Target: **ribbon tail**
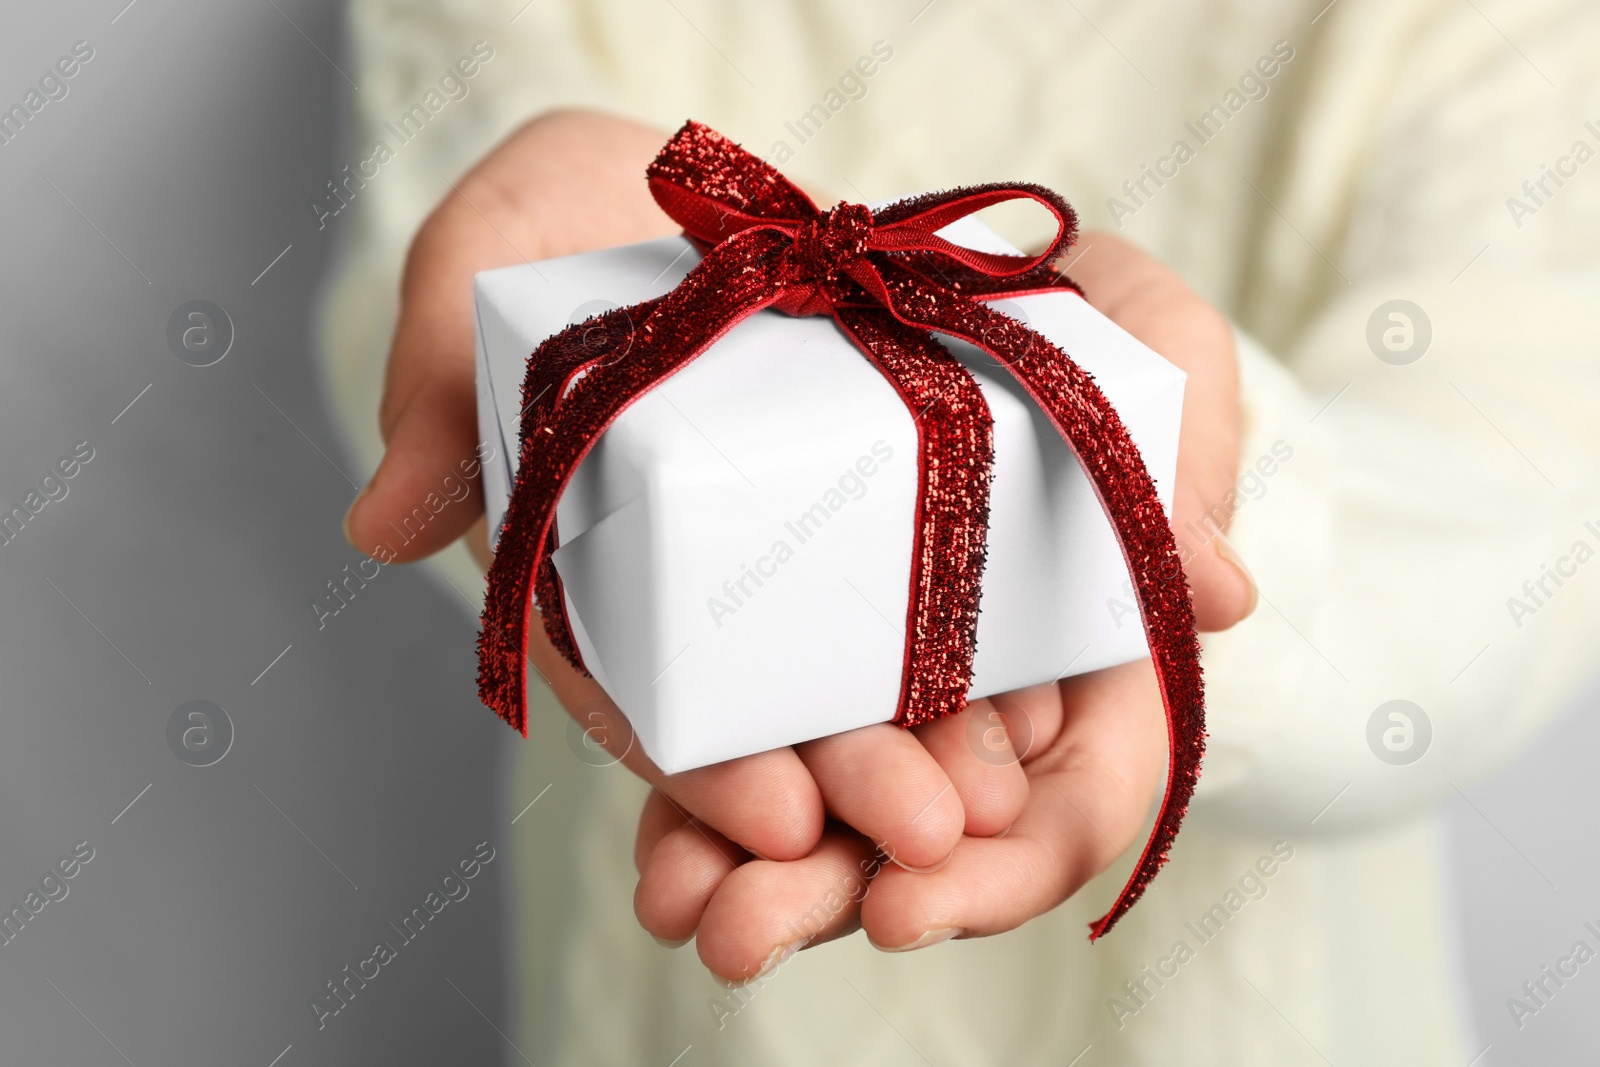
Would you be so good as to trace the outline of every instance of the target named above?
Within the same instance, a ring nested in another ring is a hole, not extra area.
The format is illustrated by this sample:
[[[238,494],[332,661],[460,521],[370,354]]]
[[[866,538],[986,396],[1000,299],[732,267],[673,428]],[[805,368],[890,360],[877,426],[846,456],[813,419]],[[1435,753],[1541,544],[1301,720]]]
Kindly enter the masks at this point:
[[[837,323],[896,389],[916,422],[919,444],[917,496],[901,690],[895,723],[908,727],[958,712],[964,707],[971,682],[985,546],[993,448],[991,414],[980,389],[969,372],[925,332],[899,322],[887,309],[837,309]]]
[[[923,287],[910,280],[895,286],[897,316],[964,339],[988,351],[1019,380],[1076,454],[1111,522],[1131,574],[1167,718],[1170,756],[1167,781],[1156,823],[1134,870],[1109,912],[1091,925],[1091,941],[1103,936],[1133,906],[1165,862],[1193,794],[1204,749],[1205,730],[1202,670],[1190,596],[1171,526],[1138,449],[1112,405],[1087,373],[1052,343],[1017,321],[976,301],[923,300]]]
[[[773,255],[778,239],[769,233],[756,231],[732,240],[701,262],[678,288],[658,301],[619,310],[639,324],[618,335],[629,346],[619,359],[613,346],[583,350],[583,322],[546,341],[532,356],[525,385],[521,451],[510,500],[489,575],[478,645],[480,699],[526,736],[527,640],[536,586],[548,635],[573,665],[581,670],[552,561],[555,514],[561,495],[584,458],[621,411],[696,358],[729,328],[777,299],[777,286],[764,271],[750,269],[752,263]]]
[[[560,403],[574,377],[584,371],[586,379],[603,373],[607,356],[584,343],[580,325],[549,338],[532,354],[523,387],[522,438],[517,473],[490,569],[478,643],[480,699],[526,737],[526,680],[529,616],[536,596],[549,639],[575,667],[582,670],[549,551],[556,540],[555,511],[561,491],[601,431],[585,424],[583,408]],[[618,342],[632,345],[632,334]]]
[[[521,430],[550,424],[575,378],[598,366],[609,365],[627,357],[637,339],[635,323],[646,322],[665,298],[654,298],[631,306],[614,309],[579,323],[544,342],[530,359],[522,390]],[[545,553],[534,577],[534,599],[540,610],[546,632],[556,650],[580,672],[587,674],[568,616],[562,585],[551,554],[560,543],[558,522],[552,517],[548,537],[551,553]]]

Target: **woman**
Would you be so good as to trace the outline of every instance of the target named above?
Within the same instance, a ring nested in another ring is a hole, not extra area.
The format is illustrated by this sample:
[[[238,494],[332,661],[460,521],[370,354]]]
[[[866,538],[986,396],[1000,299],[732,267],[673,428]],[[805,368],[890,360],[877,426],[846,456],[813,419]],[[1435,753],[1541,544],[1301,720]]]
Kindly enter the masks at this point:
[[[1510,755],[1584,681],[1600,608],[1592,582],[1551,583],[1541,568],[1600,518],[1594,419],[1600,379],[1585,348],[1600,218],[1584,166],[1600,142],[1600,83],[1586,59],[1600,36],[1600,14],[1553,0],[1504,10],[1440,2],[1017,5],[698,4],[357,0],[352,10],[361,186],[311,208],[350,239],[324,324],[330,382],[376,475],[346,523],[360,549],[475,447],[469,281],[473,271],[671,233],[641,181],[642,166],[685,116],[707,122],[824,195],[863,201],[988,180],[1032,180],[1064,192],[1092,229],[1063,264],[1095,304],[1189,373],[1175,510],[1204,636],[1211,741],[1199,793],[1170,864],[1115,932],[1091,947],[1082,934],[1121,882],[1160,776],[1164,739],[1147,666],[1119,668],[999,700],[993,708],[1037,741],[1021,764],[990,773],[963,757],[958,720],[913,737],[884,727],[664,781],[637,756],[604,771],[570,759],[552,694],[541,691],[512,795],[552,794],[519,828],[520,1053],[536,1062],[863,1063],[1466,1063],[1472,1056],[1452,984],[1433,806]],[[902,866],[873,865],[872,892],[806,925],[799,919],[874,848],[882,840]],[[402,558],[426,556],[468,531],[466,509],[440,515]],[[594,697],[540,645],[530,653],[569,709]],[[667,942],[697,933],[696,948],[663,949],[633,925],[626,840],[637,820],[638,922]],[[479,582],[459,553],[445,570],[463,593]],[[747,983],[730,993],[706,973]]]

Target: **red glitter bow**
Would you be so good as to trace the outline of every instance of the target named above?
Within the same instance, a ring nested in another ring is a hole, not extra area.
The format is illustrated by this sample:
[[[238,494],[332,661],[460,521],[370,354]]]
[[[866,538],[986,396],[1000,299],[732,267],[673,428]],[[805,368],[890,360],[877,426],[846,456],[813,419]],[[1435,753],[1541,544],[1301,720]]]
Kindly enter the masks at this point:
[[[919,476],[901,693],[895,722],[907,727],[961,711],[970,687],[985,546],[992,448],[990,414],[977,383],[929,331],[960,338],[988,352],[1022,384],[1075,452],[1109,516],[1130,569],[1168,720],[1171,759],[1162,807],[1139,863],[1110,911],[1091,926],[1091,941],[1105,933],[1129,909],[1164,863],[1196,783],[1204,738],[1202,679],[1190,601],[1171,528],[1136,446],[1110,403],[1088,375],[1052,343],[982,300],[1077,289],[1049,267],[1075,238],[1076,215],[1059,195],[1033,184],[994,184],[920,196],[877,210],[844,202],[825,212],[773,168],[704,125],[690,122],[671,138],[646,173],[653,196],[706,256],[671,293],[568,328],[543,342],[531,356],[524,386],[519,466],[488,583],[479,648],[481,698],[526,735],[526,641],[535,594],[550,640],[578,670],[583,671],[554,563],[556,503],[583,458],[624,408],[695,359],[740,321],[768,307],[796,315],[828,315],[896,389],[914,417],[919,438]],[[1059,229],[1048,250],[1035,257],[982,253],[947,242],[934,231],[983,208],[1016,199],[1030,199],[1052,211]]]

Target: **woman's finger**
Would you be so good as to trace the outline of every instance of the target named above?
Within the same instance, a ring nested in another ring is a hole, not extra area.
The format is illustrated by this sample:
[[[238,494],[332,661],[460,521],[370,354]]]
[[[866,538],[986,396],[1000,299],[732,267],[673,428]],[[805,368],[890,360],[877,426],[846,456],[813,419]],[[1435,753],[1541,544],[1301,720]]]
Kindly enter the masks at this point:
[[[1031,791],[1025,810],[1003,838],[965,838],[943,868],[923,876],[888,867],[878,877],[863,912],[862,923],[873,945],[891,952],[923,947],[957,936],[985,936],[1009,930],[1059,905],[1106,866],[1118,853],[1102,830],[1081,810],[1059,774],[1030,778]]]
[[[1224,630],[1251,614],[1257,606],[1258,596],[1253,577],[1224,532],[1231,510],[1225,493],[1208,505],[1193,482],[1186,482],[1180,473],[1173,508],[1173,527],[1184,564],[1185,576],[1191,588],[1197,629],[1203,632]]]
[[[646,760],[631,767],[686,810],[751,852],[772,860],[794,860],[811,852],[821,835],[824,818],[824,801],[810,773],[792,749],[779,749],[669,776],[663,775]]]
[[[688,821],[665,833],[656,841],[640,869],[642,874],[634,895],[635,914],[642,927],[659,940],[670,945],[680,944],[694,935],[709,901],[723,881],[748,858],[748,854],[719,834],[696,821]]]
[[[858,833],[831,823],[815,850],[805,858],[786,863],[757,860],[744,864],[723,878],[703,911],[696,937],[700,960],[716,975],[731,983],[742,983],[770,973],[799,950],[852,932],[858,927],[861,902],[880,863],[872,844]]]
[[[347,536],[358,550],[371,554],[386,544],[388,561],[418,560],[444,547],[466,530],[483,510],[477,479],[469,476],[470,495],[457,500],[445,478],[462,475],[462,463],[478,459],[472,284],[475,273],[501,266],[638,241],[675,232],[676,226],[659,210],[638,176],[658,150],[663,135],[647,126],[600,114],[557,110],[523,126],[456,182],[417,234],[408,255],[401,287],[401,311],[390,353],[378,421],[387,450],[373,480],[352,505],[346,521]]]
[[[619,762],[660,791],[691,817],[698,818],[750,852],[776,860],[796,859],[810,853],[821,836],[824,818],[823,799],[811,774],[792,749],[778,749],[666,776],[642,749],[627,719],[596,681],[577,672],[554,648],[537,617],[530,627],[529,660],[573,719],[581,736],[578,742],[602,764]]]
[[[406,562],[431,555],[455,541],[482,516],[481,460],[498,454],[499,442],[487,442],[480,453],[476,436],[476,396],[471,376],[443,376],[425,391],[419,392],[393,425],[385,454],[373,477],[351,506],[345,521],[345,535],[353,547],[385,562]]]
[[[1073,678],[1062,684],[1063,731],[1052,749],[1029,767],[1029,797],[1023,812],[1003,838],[964,838],[944,868],[922,876],[889,867],[880,873],[863,908],[862,923],[874,945],[890,949],[919,947],[954,936],[983,936],[1008,930],[1052,909],[1113,863],[1132,866],[1128,850],[1142,826],[1161,779],[1165,741],[1160,699],[1148,660]]]
[[[375,546],[388,544],[394,560],[405,562],[426,557],[449,544],[472,524],[483,511],[481,479],[476,472],[468,479],[469,497],[454,501],[444,478],[460,481],[471,465],[499,452],[500,441],[478,442],[477,435],[472,277],[478,271],[516,262],[521,258],[486,218],[471,210],[467,192],[457,188],[436,210],[413,241],[402,286],[402,305],[387,365],[378,422],[386,449],[377,471],[352,504],[344,522],[347,539],[358,549],[373,555]]]
[[[964,813],[964,835],[983,838],[1005,831],[1021,813],[1028,794],[1028,784],[1004,718],[992,702],[986,699],[971,702],[961,713],[915,727],[911,731],[951,781]]]
[[[943,863],[960,838],[965,819],[961,801],[950,779],[913,734],[896,726],[881,723],[798,745],[795,750],[817,785],[828,813],[871,839],[894,863],[913,869],[932,869]]]
[[[1007,738],[1018,759],[1025,768],[1052,752],[1058,741],[1063,727],[1063,684],[1055,681],[995,695],[983,701],[993,710],[989,714],[990,723],[997,716],[1006,731]]]
[[[635,838],[634,858],[636,871],[642,874],[649,857],[660,840],[672,831],[688,824],[690,817],[659,790],[652,789],[643,804]]]
[[[1249,615],[1257,601],[1252,578],[1224,535],[1237,502],[1236,483],[1239,476],[1240,403],[1238,362],[1232,329],[1226,319],[1167,266],[1110,232],[1086,232],[1061,265],[1084,289],[1086,298],[1102,313],[1187,374],[1172,515],[1200,630],[1224,630]]]
[[[824,800],[810,772],[791,748],[777,749],[671,775],[664,774],[640,748],[624,715],[604,696],[599,700],[576,708],[572,713],[588,739],[592,738],[629,769],[657,789],[683,814],[698,819],[750,852],[772,860],[794,860],[809,854],[820,838],[824,820]]]

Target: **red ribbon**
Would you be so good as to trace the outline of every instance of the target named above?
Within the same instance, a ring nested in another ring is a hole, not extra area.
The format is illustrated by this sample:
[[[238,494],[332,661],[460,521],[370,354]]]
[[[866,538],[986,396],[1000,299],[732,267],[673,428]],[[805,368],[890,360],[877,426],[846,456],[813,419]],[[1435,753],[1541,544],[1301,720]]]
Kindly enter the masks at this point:
[[[1092,378],[1051,342],[982,300],[1078,288],[1049,267],[1076,238],[1076,215],[1059,195],[1035,185],[994,184],[914,197],[877,211],[844,202],[824,212],[773,168],[702,124],[690,122],[671,138],[646,173],[653,196],[706,255],[671,293],[571,327],[543,342],[531,356],[524,386],[519,466],[489,579],[479,645],[481,698],[526,736],[526,642],[535,595],[551,642],[582,672],[554,562],[556,504],[581,461],[623,409],[696,358],[744,318],[769,307],[794,315],[828,315],[896,389],[917,423],[919,478],[901,692],[895,722],[909,727],[963,710],[970,685],[985,543],[992,450],[990,413],[975,380],[929,331],[960,338],[986,351],[1019,380],[1075,452],[1110,518],[1131,573],[1167,716],[1171,759],[1162,807],[1140,860],[1111,910],[1091,926],[1091,941],[1106,933],[1134,903],[1166,860],[1196,783],[1204,741],[1203,690],[1191,604],[1171,528],[1135,443]],[[1046,252],[1034,257],[976,252],[939,238],[934,231],[986,207],[1017,199],[1031,199],[1054,214],[1058,233]]]

